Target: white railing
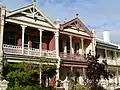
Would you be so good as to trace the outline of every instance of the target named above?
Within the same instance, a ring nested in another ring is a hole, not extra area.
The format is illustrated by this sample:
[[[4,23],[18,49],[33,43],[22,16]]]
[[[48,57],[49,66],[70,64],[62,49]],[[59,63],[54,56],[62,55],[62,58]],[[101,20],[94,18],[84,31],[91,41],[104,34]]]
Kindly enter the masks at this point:
[[[39,58],[40,54],[40,50],[38,49],[32,48],[24,47],[24,55],[34,56],[38,56]]]
[[[45,57],[56,57],[56,51],[55,50],[53,51],[46,50],[42,50],[42,56]]]
[[[117,63],[115,59],[111,60],[112,59],[107,59],[107,64],[110,65],[117,65]]]
[[[4,53],[8,54],[12,54],[21,55],[22,53],[22,47],[20,46],[16,46],[4,44],[3,47],[3,49]]]
[[[3,47],[3,49],[4,53],[9,54],[22,55],[22,51],[22,47],[21,46],[17,46],[4,44]],[[24,54],[23,55],[30,56],[36,56],[40,57],[40,50],[35,48],[32,48],[24,47]],[[56,57],[56,51],[54,50],[55,51],[46,50],[42,50],[42,54],[41,52],[42,57],[46,57],[50,58],[51,56],[51,58]]]
[[[78,53],[73,54],[67,53],[66,54],[62,52],[60,52],[60,58],[67,60],[72,60],[81,61],[85,61],[85,59],[83,55],[81,54],[76,54]]]
[[[115,59],[111,60],[113,59],[107,58],[107,64],[110,65],[117,65],[117,63]],[[100,63],[101,62],[103,61],[101,60],[106,60],[106,59],[101,57],[98,59]]]

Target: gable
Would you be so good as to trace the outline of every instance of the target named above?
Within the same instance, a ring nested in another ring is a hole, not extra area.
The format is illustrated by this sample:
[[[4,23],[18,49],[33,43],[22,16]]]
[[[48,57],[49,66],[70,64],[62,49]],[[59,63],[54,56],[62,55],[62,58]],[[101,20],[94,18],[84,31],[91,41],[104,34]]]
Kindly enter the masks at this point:
[[[8,13],[7,13],[6,17],[9,19],[19,20],[24,22],[36,24],[42,26],[49,27],[55,29],[57,29],[53,22],[44,14],[36,4],[34,4],[21,8],[17,9]]]
[[[63,24],[61,24],[60,30],[66,31],[72,33],[80,34],[85,36],[89,36],[92,37],[92,33],[82,22],[79,18],[75,18],[75,19],[69,21]]]

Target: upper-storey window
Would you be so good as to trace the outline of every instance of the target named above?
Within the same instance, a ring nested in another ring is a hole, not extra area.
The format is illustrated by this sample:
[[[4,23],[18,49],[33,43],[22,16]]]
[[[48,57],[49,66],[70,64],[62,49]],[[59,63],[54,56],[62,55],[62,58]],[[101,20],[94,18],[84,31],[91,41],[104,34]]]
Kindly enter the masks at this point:
[[[15,45],[17,44],[16,40],[17,34],[14,32],[6,32],[5,30],[4,35],[4,44]]]
[[[114,59],[114,52],[112,51],[107,51],[108,55],[107,57],[112,60]]]
[[[8,35],[8,44],[12,45],[16,45],[16,34],[14,32],[10,32]]]
[[[75,44],[75,53],[78,53],[79,47],[80,49],[80,45],[77,41]]]
[[[32,43],[29,43],[31,48],[34,48],[39,49],[40,42],[39,37],[40,36],[35,36],[27,34],[25,34],[24,46],[27,47],[28,47],[28,42],[30,41]]]
[[[62,52],[63,52],[63,40],[59,40],[59,51]]]
[[[33,48],[35,48],[39,49],[40,43],[39,36],[32,36],[31,40],[33,41]]]
[[[70,43],[71,42],[67,41],[67,53],[70,53]]]

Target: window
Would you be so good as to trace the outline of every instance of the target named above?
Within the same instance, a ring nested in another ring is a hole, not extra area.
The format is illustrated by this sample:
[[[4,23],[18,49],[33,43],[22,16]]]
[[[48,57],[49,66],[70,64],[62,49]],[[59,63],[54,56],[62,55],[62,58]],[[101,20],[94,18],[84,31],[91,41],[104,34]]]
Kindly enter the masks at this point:
[[[67,53],[70,53],[70,43],[71,42],[67,41]]]
[[[39,36],[31,36],[30,40],[31,39],[33,43],[32,45],[34,45],[31,47],[39,49],[40,39],[39,41]]]
[[[59,51],[62,52],[63,52],[63,40],[59,40]]]
[[[80,43],[75,43],[75,53],[78,49],[79,50],[80,45],[78,44]]]
[[[8,35],[8,44],[12,45],[16,45],[16,33],[14,32],[9,32]]]
[[[39,49],[39,42],[34,41],[33,49],[34,48]]]

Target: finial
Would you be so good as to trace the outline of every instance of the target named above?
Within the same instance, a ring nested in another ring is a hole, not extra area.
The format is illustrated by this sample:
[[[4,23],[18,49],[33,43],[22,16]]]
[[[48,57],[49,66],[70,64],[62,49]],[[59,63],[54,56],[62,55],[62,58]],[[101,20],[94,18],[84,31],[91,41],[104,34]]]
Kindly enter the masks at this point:
[[[36,5],[36,0],[32,0],[33,2],[33,18],[35,18],[35,10],[37,3]]]
[[[36,0],[33,0],[33,2],[36,2]]]
[[[80,15],[77,13],[76,16],[77,17]]]
[[[36,0],[33,0],[33,4],[36,4]]]
[[[67,19],[66,17],[64,20],[64,24],[67,20]]]

